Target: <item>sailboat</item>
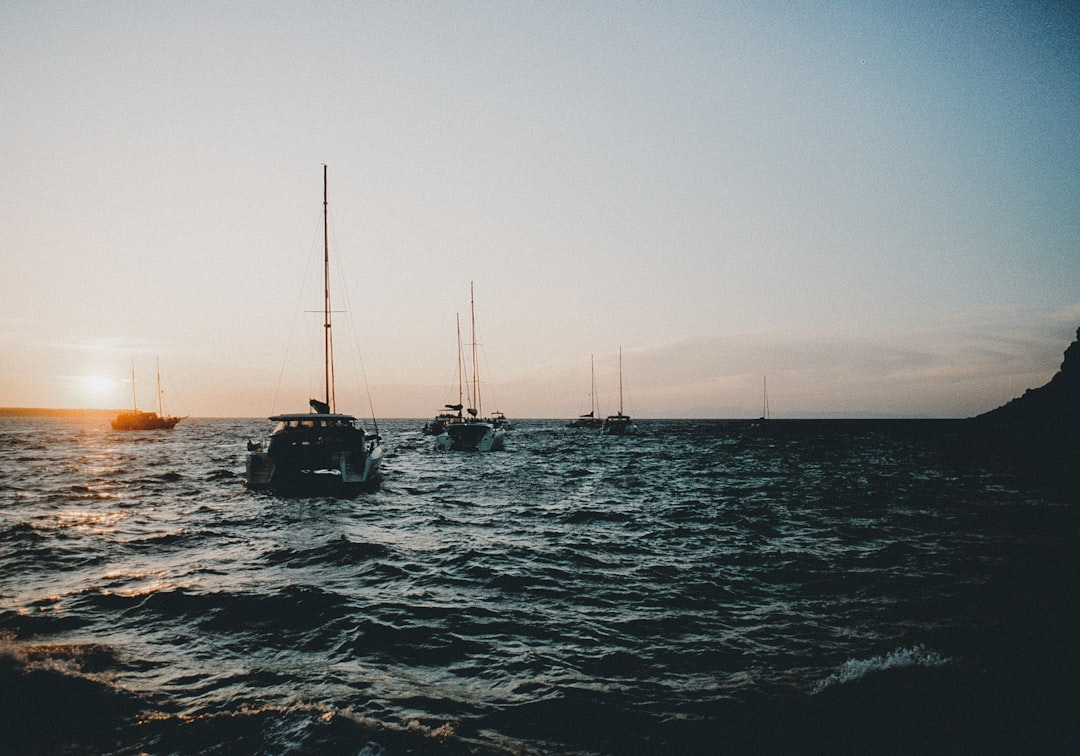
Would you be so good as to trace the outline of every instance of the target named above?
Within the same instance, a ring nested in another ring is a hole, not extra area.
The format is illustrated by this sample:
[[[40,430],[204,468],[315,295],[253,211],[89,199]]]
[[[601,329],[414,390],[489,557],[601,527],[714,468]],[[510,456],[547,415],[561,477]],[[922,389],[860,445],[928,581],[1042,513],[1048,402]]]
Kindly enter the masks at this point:
[[[763,399],[762,414],[760,420],[763,423],[770,419],[767,385],[767,376],[763,376]]]
[[[599,416],[599,409],[596,391],[595,377],[594,358],[590,354],[591,380],[590,405],[590,411],[586,414],[581,415],[576,419],[567,424],[567,427],[574,428],[601,428],[603,425],[603,420]]]
[[[767,384],[767,376],[763,376],[763,390],[762,409],[761,416],[756,420],[751,421],[751,427],[758,428],[766,426],[770,420],[770,414]]]
[[[470,283],[471,333],[472,337],[471,350],[472,361],[471,366],[472,377],[469,386],[469,407],[465,408],[465,415],[461,415],[461,407],[448,405],[447,409],[456,409],[459,415],[444,426],[443,432],[435,438],[435,448],[443,450],[472,451],[496,451],[504,448],[505,428],[499,412],[491,419],[483,418],[478,362],[476,328],[474,284]],[[459,325],[458,331],[459,351],[459,394],[461,390],[462,356]]]
[[[608,416],[604,421],[601,431],[603,435],[627,435],[637,433],[638,429],[630,417],[623,413],[623,392],[622,369],[622,352],[620,346],[619,353],[619,410],[617,415]]]
[[[134,360],[132,360],[132,388],[133,410],[122,412],[111,422],[112,428],[118,430],[172,430],[184,417],[166,416],[163,411],[162,402],[162,394],[159,363],[158,362],[157,374],[158,412],[138,410],[135,388]]]
[[[325,394],[323,399],[310,399],[308,413],[279,414],[269,418],[275,425],[264,451],[262,443],[248,442],[247,484],[250,489],[272,489],[280,492],[344,494],[377,488],[380,479],[379,466],[385,451],[376,426],[374,434],[369,434],[357,424],[357,417],[336,412],[330,294],[328,235],[327,165],[323,165],[324,278],[323,309]]]
[[[436,414],[435,418],[427,422],[422,429],[424,435],[438,436],[444,433],[449,423],[464,422],[463,410],[464,406],[463,399],[464,391],[463,364],[464,360],[461,341],[460,316],[457,316],[457,331],[458,359],[457,363],[459,391],[457,404],[445,404],[443,409]]]

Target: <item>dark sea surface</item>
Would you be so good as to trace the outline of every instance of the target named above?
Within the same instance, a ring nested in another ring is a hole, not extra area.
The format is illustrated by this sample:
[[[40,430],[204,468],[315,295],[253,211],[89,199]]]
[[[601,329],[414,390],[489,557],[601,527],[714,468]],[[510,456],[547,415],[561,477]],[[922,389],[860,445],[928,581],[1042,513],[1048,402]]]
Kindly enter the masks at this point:
[[[958,422],[773,422],[762,429],[736,422],[642,421],[640,437],[612,438],[546,421],[523,422],[507,436],[506,451],[482,455],[436,452],[416,421],[382,422],[388,449],[381,491],[348,499],[284,499],[243,488],[245,440],[264,435],[264,421],[187,419],[171,432],[123,433],[99,419],[0,418],[0,752],[131,753],[613,753],[1080,753],[1080,532],[1074,496],[972,459]]]

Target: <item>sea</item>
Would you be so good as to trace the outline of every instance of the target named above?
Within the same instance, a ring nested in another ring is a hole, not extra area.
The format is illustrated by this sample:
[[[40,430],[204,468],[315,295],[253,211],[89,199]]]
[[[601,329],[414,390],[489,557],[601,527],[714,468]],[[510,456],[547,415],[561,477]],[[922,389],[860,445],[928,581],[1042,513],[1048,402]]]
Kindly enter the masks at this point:
[[[245,441],[266,436],[265,420],[186,419],[172,431],[119,432],[99,418],[0,418],[0,753],[354,754],[1080,753],[1080,521],[1075,493],[970,453],[966,426],[956,421],[641,421],[637,437],[608,437],[553,421],[519,421],[499,453],[436,452],[417,419],[379,422],[387,449],[380,490],[350,498],[285,498],[244,488]]]

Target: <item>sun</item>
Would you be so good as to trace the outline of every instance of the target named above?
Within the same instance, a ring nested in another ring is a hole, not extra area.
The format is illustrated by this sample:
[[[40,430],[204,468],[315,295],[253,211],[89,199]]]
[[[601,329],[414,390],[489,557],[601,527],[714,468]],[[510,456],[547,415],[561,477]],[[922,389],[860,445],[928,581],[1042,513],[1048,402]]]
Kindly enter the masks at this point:
[[[77,378],[77,383],[80,400],[88,408],[109,408],[117,403],[117,398],[119,394],[120,383],[114,379],[98,375],[84,375]]]

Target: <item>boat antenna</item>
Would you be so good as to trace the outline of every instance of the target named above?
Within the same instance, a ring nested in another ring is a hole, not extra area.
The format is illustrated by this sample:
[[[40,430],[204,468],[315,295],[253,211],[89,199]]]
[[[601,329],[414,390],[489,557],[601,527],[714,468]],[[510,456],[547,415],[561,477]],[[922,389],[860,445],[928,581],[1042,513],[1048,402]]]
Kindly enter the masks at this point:
[[[336,412],[336,397],[334,392],[332,328],[331,319],[330,287],[329,283],[330,271],[328,245],[328,204],[327,165],[324,164],[324,298],[324,368],[326,405],[332,413]]]

